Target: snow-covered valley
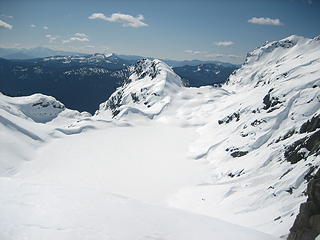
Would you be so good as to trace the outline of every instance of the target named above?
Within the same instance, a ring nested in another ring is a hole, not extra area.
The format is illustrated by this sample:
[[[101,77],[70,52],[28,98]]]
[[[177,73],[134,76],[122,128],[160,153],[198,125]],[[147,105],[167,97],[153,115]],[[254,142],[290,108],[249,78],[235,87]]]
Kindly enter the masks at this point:
[[[106,102],[102,103],[94,116],[67,109],[55,99],[41,94],[14,98],[0,95],[0,239],[184,239],[240,239],[253,240],[286,238],[299,210],[299,205],[307,199],[304,193],[307,184],[319,167],[320,64],[320,37],[312,39],[292,36],[279,41],[268,43],[249,53],[243,66],[230,76],[228,82],[221,87],[186,88],[179,77],[164,63],[158,60],[140,60],[132,67],[130,77]]]
[[[188,186],[199,183],[204,171],[203,167],[190,159],[186,158],[187,147],[192,138],[193,131],[168,125],[158,124],[153,124],[146,126],[102,127],[56,140],[41,149],[36,158],[23,166],[23,170],[15,176],[34,182],[73,186],[83,186],[114,193],[154,204],[164,204],[169,196],[177,191],[184,185]]]

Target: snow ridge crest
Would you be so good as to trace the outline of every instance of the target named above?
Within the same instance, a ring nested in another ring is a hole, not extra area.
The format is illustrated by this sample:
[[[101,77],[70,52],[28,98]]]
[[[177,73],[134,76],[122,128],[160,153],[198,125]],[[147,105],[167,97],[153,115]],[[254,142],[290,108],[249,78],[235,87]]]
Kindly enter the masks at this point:
[[[135,65],[130,68],[130,76],[125,80],[123,85],[114,92],[107,101],[101,104],[95,115],[110,114],[112,118],[119,118],[131,113],[139,113],[149,118],[152,118],[160,113],[170,102],[175,93],[179,91],[183,86],[181,78],[165,63],[157,59],[152,60],[148,59],[142,59],[137,61]]]
[[[268,42],[248,53],[245,61],[241,68],[232,73],[227,82],[230,85],[241,85],[254,84],[254,87],[270,84],[275,81],[280,81],[285,78],[288,79],[296,74],[299,69],[306,68],[312,69],[320,59],[320,45],[319,36],[312,39],[294,35],[293,35],[278,41]]]

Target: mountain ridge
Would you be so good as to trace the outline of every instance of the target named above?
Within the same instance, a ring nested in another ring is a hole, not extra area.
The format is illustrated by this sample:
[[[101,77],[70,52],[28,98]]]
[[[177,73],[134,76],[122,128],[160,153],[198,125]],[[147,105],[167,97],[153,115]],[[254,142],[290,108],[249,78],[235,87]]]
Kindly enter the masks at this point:
[[[88,53],[72,52],[56,50],[44,47],[36,47],[34,48],[0,48],[0,57],[7,59],[16,60],[22,60],[38,58],[42,58],[54,56],[83,56],[95,54],[105,54],[103,53]],[[225,62],[210,60],[179,60],[163,59],[159,59],[165,62],[172,67],[180,67],[186,65],[194,66],[200,64],[211,63],[226,66],[224,67],[238,66],[237,64],[233,64]],[[111,53],[106,55],[113,54],[125,60],[135,62],[141,59],[146,58],[151,59],[155,59],[157,58],[134,55],[128,55],[124,54]]]
[[[157,59],[153,60],[143,59],[137,62],[130,70],[130,75],[124,86],[117,89],[111,96],[108,101],[100,105],[99,109],[95,115],[100,115],[103,110],[112,110],[112,116],[115,117],[119,114],[122,115],[126,112],[130,111],[143,113],[143,115],[147,115],[151,118],[155,115],[159,114],[166,105],[169,104],[173,96],[183,84],[181,78],[177,76],[169,66]],[[121,109],[123,105],[126,109]]]

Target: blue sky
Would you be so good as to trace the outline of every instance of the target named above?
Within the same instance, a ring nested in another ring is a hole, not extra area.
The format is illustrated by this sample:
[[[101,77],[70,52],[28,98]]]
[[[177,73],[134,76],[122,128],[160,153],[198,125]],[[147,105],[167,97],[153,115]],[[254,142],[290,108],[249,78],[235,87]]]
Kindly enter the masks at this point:
[[[0,0],[0,47],[34,47],[43,46],[66,51],[97,52],[110,52],[173,59],[210,59],[238,63],[242,62],[247,52],[267,41],[278,40],[293,34],[309,37],[313,37],[320,34],[320,1],[316,0],[176,0],[113,0],[63,0],[48,1],[44,0]]]

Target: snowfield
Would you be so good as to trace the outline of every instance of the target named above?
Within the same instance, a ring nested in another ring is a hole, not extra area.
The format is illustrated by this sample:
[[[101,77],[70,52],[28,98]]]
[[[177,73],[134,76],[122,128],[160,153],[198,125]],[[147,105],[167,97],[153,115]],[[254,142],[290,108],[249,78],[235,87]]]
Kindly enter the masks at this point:
[[[183,186],[195,185],[199,182],[206,171],[204,167],[191,160],[186,158],[187,146],[192,139],[192,131],[162,124],[153,124],[149,126],[131,126],[121,127],[107,126],[62,138],[56,139],[50,144],[40,149],[34,159],[23,166],[23,171],[17,173],[16,177],[33,182],[40,182],[44,184],[55,184],[74,187],[83,186],[125,196],[142,201],[155,204],[161,204],[166,202],[168,196],[175,193]]]
[[[1,204],[0,208],[1,216],[0,235],[1,239],[46,239],[50,240],[63,239],[77,239],[81,240],[92,239],[111,239],[120,240],[143,239],[147,240],[154,239],[183,240],[187,239],[194,240],[201,239],[208,240],[212,239],[269,240],[275,239],[268,235],[212,218],[173,209],[146,204],[120,196],[84,187],[66,187],[62,185],[30,184],[14,179],[2,179],[0,185],[2,190],[8,193],[0,196]]]
[[[220,239],[267,240],[285,238],[299,210],[299,205],[307,199],[304,193],[308,182],[320,164],[319,145],[320,87],[320,38],[308,39],[295,35],[279,41],[267,43],[251,52],[242,67],[233,73],[222,87],[185,88],[179,77],[164,63],[158,60],[139,60],[131,70],[131,76],[106,102],[102,103],[94,116],[70,110],[53,98],[39,94],[26,97],[12,98],[0,94],[0,214],[0,239],[131,239],[183,240],[190,239]]]

